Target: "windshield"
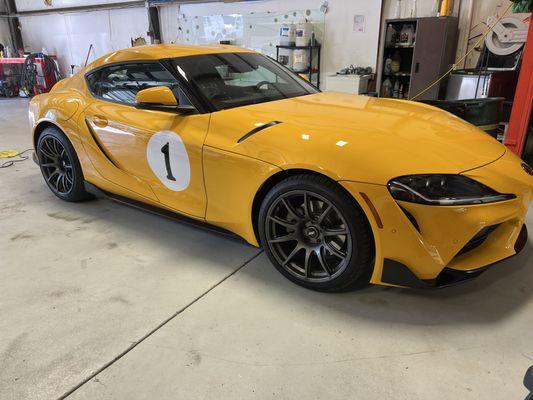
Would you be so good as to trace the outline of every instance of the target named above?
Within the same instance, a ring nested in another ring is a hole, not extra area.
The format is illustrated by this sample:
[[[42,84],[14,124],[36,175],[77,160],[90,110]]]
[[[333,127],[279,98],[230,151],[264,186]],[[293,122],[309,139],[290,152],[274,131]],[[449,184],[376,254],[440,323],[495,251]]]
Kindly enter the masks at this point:
[[[266,57],[256,53],[224,53],[220,54],[210,54],[175,58],[173,62],[177,72],[199,92],[218,110],[300,96],[316,93],[319,91],[303,79],[285,69]]]

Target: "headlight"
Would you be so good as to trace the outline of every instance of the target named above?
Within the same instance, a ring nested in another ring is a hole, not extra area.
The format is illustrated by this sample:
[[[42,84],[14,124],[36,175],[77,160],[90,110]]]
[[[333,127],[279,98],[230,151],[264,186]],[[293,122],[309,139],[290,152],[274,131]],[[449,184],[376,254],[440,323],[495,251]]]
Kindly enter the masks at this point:
[[[428,174],[426,175],[416,175],[404,176],[393,179],[387,185],[392,197],[397,200],[423,204],[447,206],[448,205],[458,205],[481,204],[502,201],[517,197],[512,194],[501,194],[482,184],[462,175],[438,174]]]

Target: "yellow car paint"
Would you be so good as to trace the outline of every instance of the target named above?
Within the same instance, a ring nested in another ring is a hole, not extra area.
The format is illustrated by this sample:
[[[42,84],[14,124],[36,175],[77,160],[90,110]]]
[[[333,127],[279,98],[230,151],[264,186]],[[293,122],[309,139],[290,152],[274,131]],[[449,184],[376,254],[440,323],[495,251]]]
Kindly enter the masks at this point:
[[[139,104],[158,104],[168,106],[178,106],[177,101],[172,91],[168,87],[164,86],[160,86],[142,90],[137,93],[136,98],[136,102]]]
[[[490,163],[503,155],[506,148],[475,127],[456,117],[435,108],[413,102],[372,98],[338,93],[327,92],[317,94],[220,111],[213,114],[206,145],[250,156],[286,168],[300,168],[316,170],[336,180],[353,180],[372,183],[385,184],[393,177],[431,171],[454,174]],[[283,122],[238,143],[238,139],[257,125],[276,120]],[[376,164],[376,158],[380,160],[378,169],[365,167]],[[240,122],[237,128],[234,121]]]
[[[206,114],[200,115],[179,115],[162,111],[140,110],[127,105],[96,99],[85,109],[85,124],[80,120],[80,130],[86,132],[84,136],[91,137],[91,130],[106,151],[111,162],[101,158],[101,152],[94,148],[90,155],[94,165],[101,175],[109,180],[120,184],[142,195],[162,203],[173,210],[198,218],[205,218],[206,196],[204,186],[202,155],[202,147],[207,133],[210,116]],[[185,190],[180,192],[170,191],[164,187],[149,167],[146,155],[147,144],[153,134],[161,131],[169,131],[178,132],[186,145],[192,174],[190,186]],[[117,177],[118,173],[129,176],[128,183]],[[103,120],[103,126],[98,126],[97,122]],[[133,178],[137,182],[130,182]]]
[[[513,245],[524,222],[533,189],[533,177],[526,174],[520,166],[521,160],[483,132],[459,118],[431,106],[402,100],[391,100],[336,93],[322,93],[246,106],[206,114],[180,115],[171,112],[148,110],[95,98],[88,90],[84,77],[85,72],[109,63],[137,60],[152,60],[200,54],[250,51],[230,46],[197,46],[155,45],[118,51],[98,59],[75,75],[58,83],[50,93],[34,97],[30,104],[30,119],[33,134],[37,135],[46,125],[53,125],[62,130],[73,144],[81,164],[85,180],[106,191],[205,221],[232,231],[253,245],[259,245],[254,226],[254,208],[257,194],[269,179],[290,170],[303,170],[324,175],[336,181],[349,192],[365,213],[372,228],[375,244],[375,264],[371,282],[380,284],[384,258],[403,262],[420,279],[433,279],[446,267],[458,270],[473,270],[515,254]],[[466,206],[432,206],[394,201],[385,185],[394,177],[420,173],[464,174],[502,193],[515,193],[516,199],[496,203]],[[178,132],[184,144],[190,161],[190,182],[185,190],[177,192],[167,189],[150,169],[146,155],[148,143],[155,133],[163,131]],[[483,246],[456,258],[457,253],[482,227],[500,224]],[[271,121],[282,122],[239,142],[248,131]],[[412,214],[419,223],[420,232],[408,220],[402,208]],[[373,205],[383,225],[379,227],[368,201]]]

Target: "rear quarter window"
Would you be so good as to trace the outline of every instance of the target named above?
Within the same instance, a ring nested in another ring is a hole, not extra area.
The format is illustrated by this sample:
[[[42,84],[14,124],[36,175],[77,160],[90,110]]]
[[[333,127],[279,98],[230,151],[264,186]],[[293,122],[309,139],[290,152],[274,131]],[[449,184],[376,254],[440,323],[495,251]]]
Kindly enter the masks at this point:
[[[156,62],[146,62],[142,63],[131,63],[114,65],[102,68],[86,76],[87,85],[93,96],[106,100],[130,105],[134,105],[136,96],[139,91],[145,89],[160,86],[167,86],[172,90],[180,102],[180,104],[191,104],[184,95],[180,87],[178,80],[162,65]]]

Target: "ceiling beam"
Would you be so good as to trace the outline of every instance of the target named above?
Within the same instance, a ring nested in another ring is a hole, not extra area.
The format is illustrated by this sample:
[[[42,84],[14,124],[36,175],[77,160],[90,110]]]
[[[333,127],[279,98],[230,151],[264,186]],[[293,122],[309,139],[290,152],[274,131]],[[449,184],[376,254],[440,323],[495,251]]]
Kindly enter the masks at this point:
[[[138,0],[136,1],[127,1],[116,3],[93,5],[82,6],[66,7],[52,7],[45,9],[34,10],[28,11],[21,11],[16,13],[16,17],[41,15],[61,13],[71,13],[86,12],[104,10],[117,9],[132,8],[145,7],[146,3],[144,0]]]

